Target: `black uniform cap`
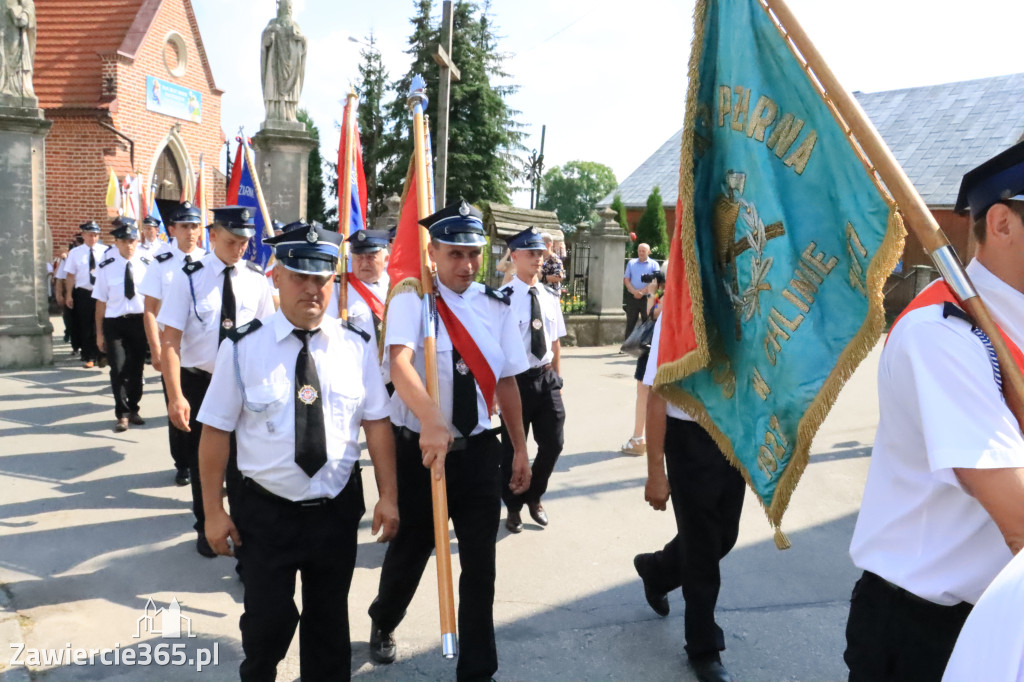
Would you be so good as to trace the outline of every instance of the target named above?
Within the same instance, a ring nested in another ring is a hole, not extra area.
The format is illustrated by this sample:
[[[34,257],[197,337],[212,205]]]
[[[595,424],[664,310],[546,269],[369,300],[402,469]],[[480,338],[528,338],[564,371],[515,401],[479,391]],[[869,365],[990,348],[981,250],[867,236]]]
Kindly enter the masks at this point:
[[[451,204],[443,209],[423,219],[418,223],[429,229],[432,240],[442,243],[459,246],[482,246],[486,244],[481,212],[467,203],[463,198],[459,202]]]
[[[237,236],[251,238],[255,235],[255,227],[254,216],[250,208],[236,205],[213,209],[213,224],[223,228]]]
[[[961,214],[969,210],[972,220],[976,220],[984,215],[991,206],[1001,201],[1012,200],[1024,201],[1024,141],[1011,147],[966,173],[963,177],[955,210]]]

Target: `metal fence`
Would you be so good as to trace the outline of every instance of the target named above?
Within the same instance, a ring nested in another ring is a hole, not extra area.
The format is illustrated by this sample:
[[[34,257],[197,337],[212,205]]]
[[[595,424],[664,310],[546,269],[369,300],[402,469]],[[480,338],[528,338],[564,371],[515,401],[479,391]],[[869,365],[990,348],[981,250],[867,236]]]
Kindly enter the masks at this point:
[[[564,284],[562,298],[562,304],[563,314],[569,315],[585,313],[588,298],[590,267],[592,258],[589,243],[578,243],[573,245],[567,254],[563,264],[567,275]]]

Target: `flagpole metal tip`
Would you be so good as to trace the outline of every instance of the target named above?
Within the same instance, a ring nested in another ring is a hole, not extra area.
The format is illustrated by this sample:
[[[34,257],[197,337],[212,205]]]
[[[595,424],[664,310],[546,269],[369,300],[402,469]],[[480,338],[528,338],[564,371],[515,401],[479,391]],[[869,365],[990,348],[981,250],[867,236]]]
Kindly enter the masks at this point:
[[[457,656],[458,650],[456,635],[453,633],[446,633],[442,635],[442,654],[445,659],[453,659]]]
[[[414,107],[418,102],[425,110],[428,103],[428,98],[426,94],[426,89],[427,85],[424,79],[420,74],[414,75],[411,83],[407,101],[410,108]]]

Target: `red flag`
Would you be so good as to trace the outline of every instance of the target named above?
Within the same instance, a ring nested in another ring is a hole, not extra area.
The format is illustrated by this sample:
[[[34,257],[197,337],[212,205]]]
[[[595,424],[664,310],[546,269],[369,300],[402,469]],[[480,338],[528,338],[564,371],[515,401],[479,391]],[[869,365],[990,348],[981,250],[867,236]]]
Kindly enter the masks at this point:
[[[680,194],[676,207],[673,235],[670,244],[669,264],[665,288],[665,300],[671,300],[671,305],[662,305],[662,325],[657,362],[659,366],[667,362],[679,361],[692,353],[707,353],[699,348],[694,322],[690,284],[683,257],[681,240],[683,207]],[[696,280],[699,287],[700,276],[697,272]]]
[[[338,193],[339,201],[344,195],[344,183],[347,177],[352,185],[353,193],[353,203],[352,222],[349,233],[366,228],[368,196],[358,122],[354,122],[353,129],[354,162],[351,170],[355,173],[344,173],[346,154],[346,132],[348,128],[348,119],[350,107],[346,107],[343,115],[342,132],[338,155]],[[339,206],[339,220],[343,216]]]
[[[402,206],[395,239],[388,266],[388,272],[393,292],[404,280],[415,279],[415,290],[420,291],[420,283],[422,256],[420,241],[420,232],[423,228],[419,224],[417,200],[417,180],[414,166],[411,162],[403,191]]]
[[[232,166],[232,171],[227,190],[226,201],[226,205],[237,205],[239,189],[240,185],[244,160],[242,153],[242,145],[239,141],[234,162]]]

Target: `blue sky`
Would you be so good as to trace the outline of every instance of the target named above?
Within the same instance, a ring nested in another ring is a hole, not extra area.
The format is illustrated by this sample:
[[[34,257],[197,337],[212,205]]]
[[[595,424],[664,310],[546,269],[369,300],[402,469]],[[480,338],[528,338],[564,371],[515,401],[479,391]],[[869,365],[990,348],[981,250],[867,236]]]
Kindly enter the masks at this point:
[[[528,130],[527,148],[538,148],[541,125],[547,124],[546,167],[577,159],[607,163],[621,181],[682,126],[686,68],[692,33],[693,0],[631,0],[625,3],[602,0],[493,0],[491,10],[504,50],[512,55],[505,66],[521,89],[510,101]],[[1024,47],[1021,40],[1024,10],[1022,0],[855,0],[789,0],[789,5],[847,90],[875,91],[1024,72]],[[341,118],[342,101],[350,83],[357,81],[360,46],[347,40],[374,32],[385,63],[393,79],[407,70],[406,44],[413,0],[294,0],[296,20],[310,43],[302,102],[322,131],[324,157],[336,157],[338,135],[333,124]],[[262,30],[276,12],[276,0],[192,0],[216,81],[226,92],[222,101],[222,126],[230,139],[242,124],[251,136],[264,118],[259,72],[259,43]],[[514,203],[528,205],[528,193],[519,193]],[[438,17],[442,2],[435,0]]]

